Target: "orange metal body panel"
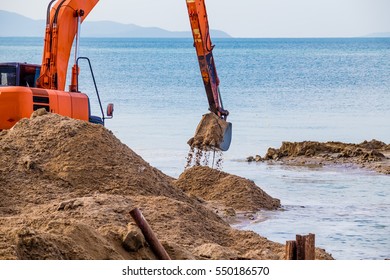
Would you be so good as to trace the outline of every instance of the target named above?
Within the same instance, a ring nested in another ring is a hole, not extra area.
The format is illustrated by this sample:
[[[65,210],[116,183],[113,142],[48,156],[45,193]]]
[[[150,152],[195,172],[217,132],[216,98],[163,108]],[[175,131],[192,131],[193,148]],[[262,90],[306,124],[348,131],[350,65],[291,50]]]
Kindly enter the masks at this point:
[[[77,17],[75,17],[75,11],[83,10],[84,14],[81,19],[82,22],[98,2],[100,0],[66,0],[64,1],[57,1],[51,10],[50,17],[50,23],[46,28],[45,38],[41,72],[41,76],[38,81],[40,88],[53,89],[64,91],[65,87],[68,65],[70,55],[72,46],[77,30]],[[56,19],[56,24],[53,23]]]
[[[89,103],[87,95],[80,93],[75,93],[53,90],[46,90],[34,88],[22,87],[0,87],[0,130],[10,128],[18,121],[23,118],[29,118],[34,110],[37,108],[46,108],[51,112],[77,119],[88,121],[89,119]]]
[[[71,105],[72,111],[72,118],[89,121],[89,105],[88,98],[85,94],[81,93],[70,93],[72,106]]]
[[[62,115],[71,117],[77,119],[89,121],[89,105],[88,98],[85,94],[81,93],[71,92],[66,92],[51,90],[47,90],[49,95],[50,103],[50,112],[55,113]]]
[[[32,97],[32,92],[29,88],[25,87],[0,87],[0,130],[4,129],[8,129],[12,127],[16,122],[23,118],[31,116],[33,106]]]

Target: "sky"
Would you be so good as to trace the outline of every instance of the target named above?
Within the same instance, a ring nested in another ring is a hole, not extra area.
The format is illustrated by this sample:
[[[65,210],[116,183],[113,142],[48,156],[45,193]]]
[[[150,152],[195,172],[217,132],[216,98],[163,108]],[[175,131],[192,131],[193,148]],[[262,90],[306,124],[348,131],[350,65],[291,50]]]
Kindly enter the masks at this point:
[[[268,38],[283,37],[347,37],[364,36],[371,33],[390,32],[390,0],[238,0],[205,0],[207,6],[210,28],[222,30],[234,37],[264,37]],[[89,21],[108,20],[124,23],[130,23],[148,27],[158,27],[172,31],[189,31],[190,29],[185,0],[100,0],[95,8],[88,17]],[[15,12],[34,19],[44,19],[49,0],[0,0],[0,10]]]

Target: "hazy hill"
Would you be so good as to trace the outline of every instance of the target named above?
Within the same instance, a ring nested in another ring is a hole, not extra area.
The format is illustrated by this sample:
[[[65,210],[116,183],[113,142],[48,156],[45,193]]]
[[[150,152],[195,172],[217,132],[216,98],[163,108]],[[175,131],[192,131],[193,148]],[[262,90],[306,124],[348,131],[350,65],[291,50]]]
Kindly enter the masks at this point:
[[[386,37],[390,37],[390,32],[381,32],[379,33],[372,33],[367,35],[366,37],[376,37],[381,38],[379,37],[383,38]]]
[[[18,14],[0,10],[0,36],[5,37],[15,37],[30,36],[32,37],[39,36],[43,37],[45,28],[45,20],[33,20]]]
[[[82,26],[82,36],[87,37],[150,37],[165,38],[169,37],[173,38],[190,37],[192,36],[190,31],[186,32],[177,32],[165,30],[157,27],[143,27],[133,24],[125,24],[109,21],[87,21]],[[2,10],[0,10],[0,37],[44,37],[45,20],[34,20],[18,14]],[[228,38],[231,36],[222,31],[216,30],[211,30],[211,34],[213,38]]]

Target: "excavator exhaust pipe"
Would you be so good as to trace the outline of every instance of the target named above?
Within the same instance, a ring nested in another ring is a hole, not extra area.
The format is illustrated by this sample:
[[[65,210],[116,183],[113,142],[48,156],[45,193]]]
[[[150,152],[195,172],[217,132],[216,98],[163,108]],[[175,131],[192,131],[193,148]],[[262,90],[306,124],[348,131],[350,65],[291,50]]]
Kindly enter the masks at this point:
[[[201,120],[196,129],[194,137],[193,137],[187,142],[192,149],[197,149],[205,151],[210,151],[214,150],[227,151],[230,146],[232,138],[232,123],[226,121],[222,119],[212,112],[207,114],[203,115]]]

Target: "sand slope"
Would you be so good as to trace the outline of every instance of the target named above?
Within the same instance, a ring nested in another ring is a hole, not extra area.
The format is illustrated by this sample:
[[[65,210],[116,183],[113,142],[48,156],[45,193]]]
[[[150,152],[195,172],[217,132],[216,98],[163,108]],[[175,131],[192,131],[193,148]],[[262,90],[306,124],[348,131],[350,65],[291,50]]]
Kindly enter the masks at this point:
[[[188,194],[195,196],[207,201],[212,202],[214,201],[227,207],[231,207],[236,210],[241,211],[258,211],[262,209],[274,210],[280,207],[280,201],[271,197],[267,194],[252,181],[247,179],[203,166],[196,166],[182,173],[178,179],[174,181],[174,185],[180,188]]]

